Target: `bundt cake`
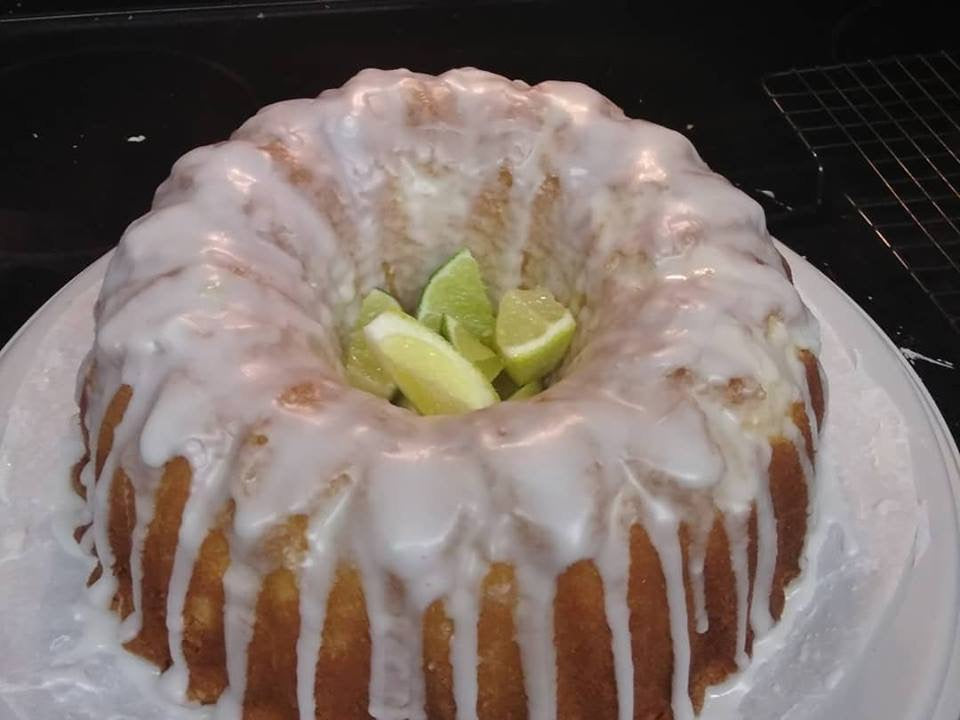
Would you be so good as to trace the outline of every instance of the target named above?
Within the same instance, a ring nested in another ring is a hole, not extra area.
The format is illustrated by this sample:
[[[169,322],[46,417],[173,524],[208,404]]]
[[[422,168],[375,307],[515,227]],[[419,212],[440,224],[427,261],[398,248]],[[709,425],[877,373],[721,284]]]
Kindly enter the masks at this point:
[[[699,714],[708,689],[749,664],[752,644],[782,616],[787,588],[801,571],[814,485],[813,461],[824,408],[816,323],[795,290],[758,205],[708,169],[685,137],[657,125],[630,119],[601,95],[579,84],[547,82],[533,87],[469,68],[434,77],[402,71],[363,71],[340,89],[267,107],[221,144],[192,151],[177,162],[147,215],[130,225],[112,259],[96,308],[96,340],[79,377],[79,402],[88,456],[75,470],[75,488],[86,500],[90,523],[77,534],[96,556],[90,595],[119,616],[118,642],[159,667],[165,688],[188,703],[218,703],[219,716],[259,719],[683,719]],[[409,307],[432,270],[461,246],[471,249],[495,298],[507,288],[543,286],[575,313],[578,328],[569,353],[541,395],[460,415],[421,417],[348,385],[343,369],[343,344],[364,293],[381,286]]]

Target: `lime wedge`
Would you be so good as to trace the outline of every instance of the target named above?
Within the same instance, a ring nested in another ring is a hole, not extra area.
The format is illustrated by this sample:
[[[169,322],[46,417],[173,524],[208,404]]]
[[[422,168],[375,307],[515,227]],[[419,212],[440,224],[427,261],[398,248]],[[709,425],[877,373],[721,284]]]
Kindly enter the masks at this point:
[[[356,324],[354,329],[361,329],[381,313],[387,311],[403,312],[402,308],[397,300],[389,294],[382,290],[374,288],[362,300]]]
[[[362,330],[356,330],[351,333],[347,355],[346,370],[348,380],[352,386],[388,400],[394,394],[396,386],[389,374],[384,370],[378,358],[369,348]]]
[[[444,315],[452,316],[483,344],[492,345],[495,323],[491,304],[476,261],[468,249],[463,249],[451,258],[432,275],[423,291],[417,311],[417,319],[427,327],[439,333]]]
[[[506,371],[517,384],[522,386],[534,380],[538,380],[554,369],[561,361],[572,340],[576,324],[572,315],[564,306],[557,302],[548,290],[540,288],[529,290],[512,290],[505,293],[500,302],[499,314],[496,321],[496,344],[505,362]]]
[[[451,316],[446,314],[443,321],[443,335],[459,353],[477,367],[487,380],[491,381],[499,375],[504,365],[500,357],[492,350],[482,343],[466,329],[464,325]]]
[[[486,407],[498,402],[499,398],[490,383],[476,367],[462,356],[444,339],[408,316],[388,312],[380,315],[363,329],[368,344],[395,383],[421,414],[428,415],[461,413]]]
[[[346,372],[350,384],[357,388],[386,399],[390,398],[396,390],[396,384],[382,366],[379,359],[369,348],[361,329],[383,312],[402,313],[402,309],[399,304],[392,296],[375,288],[362,301],[355,329],[350,335],[346,360]]]
[[[507,398],[509,400],[521,400],[529,398],[538,394],[543,390],[542,385],[539,380],[534,380],[522,386]]]

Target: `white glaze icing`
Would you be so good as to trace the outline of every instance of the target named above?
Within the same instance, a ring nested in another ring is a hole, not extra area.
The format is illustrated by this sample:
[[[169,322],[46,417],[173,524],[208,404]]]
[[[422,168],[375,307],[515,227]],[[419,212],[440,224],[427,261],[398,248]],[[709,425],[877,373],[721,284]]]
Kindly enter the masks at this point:
[[[316,653],[331,569],[337,560],[352,560],[361,571],[374,645],[369,710],[379,718],[424,718],[419,621],[429,603],[441,597],[456,626],[452,655],[458,718],[475,716],[476,590],[488,564],[505,560],[516,567],[520,596],[517,625],[532,720],[555,717],[554,580],[570,563],[595,558],[604,583],[622,717],[629,717],[632,668],[627,633],[625,535],[611,529],[641,521],[660,554],[667,586],[674,646],[673,712],[678,720],[693,716],[687,689],[690,652],[678,526],[682,520],[695,528],[690,564],[697,628],[705,628],[699,550],[713,515],[657,495],[663,481],[726,512],[737,584],[739,649],[746,639],[746,508],[758,506],[759,553],[749,621],[759,635],[771,626],[767,604],[776,550],[776,531],[766,483],[770,436],[799,437],[788,416],[792,402],[810,402],[797,349],[818,350],[818,328],[786,276],[758,205],[707,169],[685,137],[658,126],[627,119],[603,97],[581,85],[551,82],[532,87],[475,70],[457,70],[439,77],[365,70],[339,90],[266,108],[221,145],[195,150],[181,159],[157,194],[153,211],[129,227],[110,266],[97,307],[97,338],[79,387],[88,403],[85,421],[93,442],[115,388],[128,383],[135,391],[101,476],[123,467],[134,485],[138,522],[131,561],[135,607],[125,626],[132,635],[141,623],[140,553],[163,463],[182,454],[194,472],[167,600],[171,642],[177,643],[190,569],[205,533],[228,498],[237,503],[230,532],[231,565],[225,580],[229,688],[218,705],[227,718],[242,704],[254,602],[265,568],[255,552],[264,534],[298,512],[312,518],[300,574],[303,654]],[[466,243],[477,256],[493,291],[541,283],[578,310],[579,329],[571,353],[552,384],[536,401],[504,404],[459,417],[420,418],[344,385],[340,340],[366,290],[387,285],[409,305],[433,268]],[[109,482],[96,483],[85,471],[97,554],[108,569],[113,561],[106,532]],[[300,716],[311,717],[312,666],[307,656],[298,665]],[[187,685],[184,657],[176,647],[166,682],[174,695]],[[759,391],[739,405],[725,402],[722,390],[735,377]],[[307,403],[280,401],[290,387],[312,385]],[[105,571],[95,590],[108,603],[117,582]],[[388,575],[401,579],[406,593],[399,599],[385,586]],[[254,431],[269,437],[262,447],[245,442]],[[329,488],[346,478],[348,488],[329,497]],[[685,382],[668,377],[685,368]]]

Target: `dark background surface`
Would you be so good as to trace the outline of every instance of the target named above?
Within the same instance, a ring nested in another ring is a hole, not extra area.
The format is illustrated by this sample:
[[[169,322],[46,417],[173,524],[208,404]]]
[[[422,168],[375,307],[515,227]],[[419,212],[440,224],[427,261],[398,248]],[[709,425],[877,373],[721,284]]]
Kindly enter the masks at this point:
[[[220,140],[265,103],[312,94],[340,85],[362,67],[405,67],[430,73],[468,64],[532,82],[553,78],[583,81],[600,90],[630,114],[670,126],[690,136],[707,162],[766,205],[771,232],[822,270],[871,314],[897,345],[955,363],[957,371],[919,361],[915,367],[937,400],[955,435],[960,436],[960,339],[889,252],[842,200],[843,184],[826,169],[826,201],[814,207],[819,169],[761,89],[762,76],[779,70],[902,53],[928,52],[958,47],[948,11],[931,3],[805,2],[786,0],[757,10],[732,3],[577,2],[369,2],[355,1],[208,4],[207,9],[186,9],[187,2],[0,1],[0,345],[44,302],[77,272],[115,245],[127,224],[147,210],[153,192],[177,157],[194,146]],[[774,191],[774,201],[759,190]]]

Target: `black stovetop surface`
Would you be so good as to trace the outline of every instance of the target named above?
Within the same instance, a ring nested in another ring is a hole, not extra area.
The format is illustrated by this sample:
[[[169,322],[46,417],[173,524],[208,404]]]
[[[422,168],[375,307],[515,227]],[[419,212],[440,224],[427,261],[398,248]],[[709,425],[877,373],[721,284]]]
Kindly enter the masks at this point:
[[[781,1],[775,18],[729,3],[680,4],[613,2],[393,2],[361,0],[244,4],[189,10],[182,3],[85,1],[69,4],[71,15],[56,14],[66,3],[0,0],[0,345],[42,304],[78,271],[115,245],[127,224],[147,210],[153,193],[176,158],[192,147],[220,140],[265,103],[337,87],[362,67],[405,67],[430,73],[468,64],[532,82],[553,78],[584,81],[607,95],[627,112],[677,129],[689,135],[707,162],[766,205],[771,232],[818,267],[858,302],[899,346],[955,363],[957,371],[918,361],[916,367],[958,437],[960,425],[960,339],[880,241],[849,210],[828,172],[826,201],[816,207],[817,166],[762,91],[761,78],[769,72],[863,57],[949,48],[951,23],[931,4]]]

